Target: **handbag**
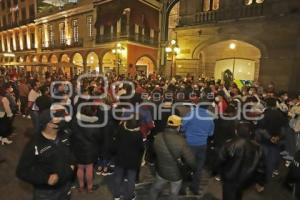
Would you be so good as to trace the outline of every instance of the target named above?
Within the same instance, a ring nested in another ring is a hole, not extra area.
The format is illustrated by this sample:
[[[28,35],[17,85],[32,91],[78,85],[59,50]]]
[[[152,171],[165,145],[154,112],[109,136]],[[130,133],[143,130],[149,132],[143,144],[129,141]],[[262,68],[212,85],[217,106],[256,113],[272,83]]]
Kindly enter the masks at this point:
[[[191,168],[192,167],[189,167],[181,157],[177,158],[171,150],[167,142],[166,137],[164,133],[162,133],[163,139],[164,142],[168,150],[172,157],[176,162],[178,168],[183,181],[190,181],[192,180],[193,172]]]

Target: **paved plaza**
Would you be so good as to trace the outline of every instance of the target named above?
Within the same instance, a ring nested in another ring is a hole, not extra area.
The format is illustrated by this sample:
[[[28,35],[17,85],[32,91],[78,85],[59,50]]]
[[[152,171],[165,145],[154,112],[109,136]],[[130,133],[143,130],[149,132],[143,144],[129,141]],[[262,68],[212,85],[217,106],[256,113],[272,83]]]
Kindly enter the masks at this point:
[[[32,187],[16,178],[15,173],[16,166],[20,155],[24,146],[30,137],[31,124],[30,120],[17,117],[15,121],[15,133],[13,137],[14,144],[0,147],[0,156],[6,158],[5,162],[0,164],[0,200],[32,200]],[[258,194],[252,189],[246,192],[245,200],[291,200],[293,199],[289,192],[283,188],[282,183],[284,174],[281,174],[278,178],[274,179],[272,183],[268,186],[263,194]],[[98,190],[91,194],[84,193],[80,194],[74,190],[72,197],[72,200],[111,200],[112,196],[110,190],[112,176],[104,178],[97,175],[95,182],[101,186]],[[138,186],[136,191],[138,200],[147,200],[148,196],[147,194],[153,178],[148,167],[143,167],[141,175],[141,182],[145,183]],[[212,178],[204,178],[205,192],[205,199],[221,199],[221,185]],[[195,197],[183,197],[180,199],[200,199]]]

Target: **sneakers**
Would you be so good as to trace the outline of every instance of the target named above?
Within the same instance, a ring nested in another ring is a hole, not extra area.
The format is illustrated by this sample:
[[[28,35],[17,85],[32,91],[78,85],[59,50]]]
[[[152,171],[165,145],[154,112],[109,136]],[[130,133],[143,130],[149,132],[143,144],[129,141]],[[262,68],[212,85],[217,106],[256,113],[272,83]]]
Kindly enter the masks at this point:
[[[272,179],[273,178],[279,175],[279,171],[278,170],[274,170],[272,175]]]
[[[114,170],[109,167],[106,167],[102,168],[101,166],[97,168],[96,173],[96,174],[100,176],[100,175],[104,176],[108,176],[113,174],[114,172],[112,171]]]
[[[27,119],[31,119],[30,114],[29,116],[28,114]]]
[[[13,141],[12,141],[5,137],[6,138],[1,138],[1,145],[4,145],[13,143]]]

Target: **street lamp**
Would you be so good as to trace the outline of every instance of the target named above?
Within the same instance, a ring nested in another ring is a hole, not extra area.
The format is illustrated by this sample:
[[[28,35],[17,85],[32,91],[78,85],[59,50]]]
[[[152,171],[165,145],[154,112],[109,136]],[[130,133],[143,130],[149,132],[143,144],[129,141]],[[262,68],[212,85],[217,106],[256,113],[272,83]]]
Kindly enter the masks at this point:
[[[176,76],[176,57],[179,53],[180,55],[180,49],[177,43],[177,40],[174,40],[174,39],[170,41],[165,49],[166,53],[172,57],[172,61],[170,77],[171,78],[172,78],[174,73]]]
[[[122,63],[122,56],[125,51],[125,49],[122,45],[121,43],[117,43],[114,49],[112,49],[112,53],[116,55],[116,58],[117,72],[118,77],[120,74],[120,67]]]

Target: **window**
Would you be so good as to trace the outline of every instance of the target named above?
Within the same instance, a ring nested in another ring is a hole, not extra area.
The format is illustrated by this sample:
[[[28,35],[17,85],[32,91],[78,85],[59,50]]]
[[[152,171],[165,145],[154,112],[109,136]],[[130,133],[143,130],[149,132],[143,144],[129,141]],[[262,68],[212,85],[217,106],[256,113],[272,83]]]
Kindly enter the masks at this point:
[[[60,42],[61,44],[65,44],[65,23],[63,22],[64,23],[60,23],[59,27],[60,37]]]
[[[219,6],[220,0],[213,0],[213,4],[212,9],[214,10],[218,10],[219,8]]]
[[[260,4],[264,2],[264,0],[256,0],[256,3]]]
[[[79,38],[78,27],[78,20],[73,20],[72,24],[73,30],[73,40],[74,42],[78,42]]]
[[[21,13],[22,16],[21,16],[23,20],[26,19],[26,8],[24,8],[26,7],[22,8]]]
[[[88,32],[88,36],[91,37],[93,36],[93,27],[92,23],[93,21],[93,17],[92,16],[88,16],[87,19],[87,24]]]
[[[31,4],[29,8],[29,14],[30,18],[34,18],[35,16],[35,8],[33,4]]]
[[[31,47],[32,49],[35,48],[35,34],[33,31],[30,35],[31,41]]]
[[[54,44],[54,38],[53,25],[49,25],[48,30],[49,40],[49,44],[52,45]]]
[[[205,11],[209,11],[210,9],[210,0],[204,0],[203,3],[203,9],[204,13]]]

